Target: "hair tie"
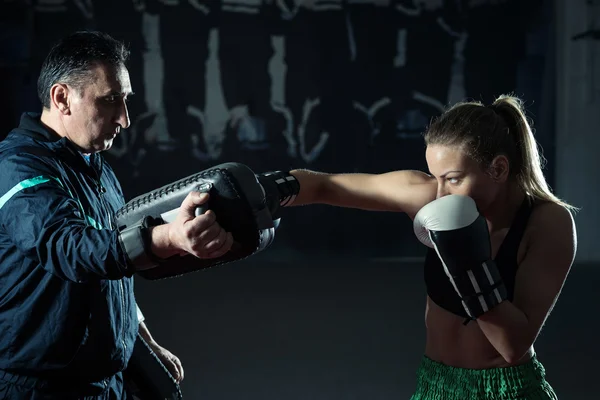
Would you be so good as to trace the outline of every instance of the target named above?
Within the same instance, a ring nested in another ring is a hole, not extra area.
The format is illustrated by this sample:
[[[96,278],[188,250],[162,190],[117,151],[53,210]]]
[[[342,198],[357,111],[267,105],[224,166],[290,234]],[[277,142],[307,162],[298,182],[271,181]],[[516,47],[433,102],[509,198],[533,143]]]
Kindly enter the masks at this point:
[[[498,114],[498,107],[496,105],[492,104],[488,105],[485,106],[485,107],[491,110],[495,113]]]

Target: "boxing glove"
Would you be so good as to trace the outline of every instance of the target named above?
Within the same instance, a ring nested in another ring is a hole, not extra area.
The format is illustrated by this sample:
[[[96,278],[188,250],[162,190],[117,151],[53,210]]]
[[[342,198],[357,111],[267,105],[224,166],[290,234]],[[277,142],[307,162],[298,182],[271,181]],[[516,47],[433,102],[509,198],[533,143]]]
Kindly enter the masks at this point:
[[[457,195],[449,195],[438,199],[424,206],[415,216],[413,225],[415,234],[422,243],[430,247],[434,248],[443,265],[445,272],[461,300],[466,312],[471,319],[475,319],[495,307],[507,298],[507,291],[496,264],[491,258],[492,251],[490,237],[486,219],[478,212],[475,202],[470,197]]]
[[[243,259],[268,247],[274,240],[276,226],[265,200],[265,193],[254,172],[245,165],[237,163],[224,163],[172,183],[132,199],[116,213],[115,218],[120,234],[121,245],[138,275],[151,280],[168,278]],[[221,257],[210,259],[202,259],[189,255],[176,255],[166,259],[158,259],[152,256],[147,232],[150,226],[171,222],[175,217],[184,198],[193,190],[206,191],[210,196],[208,201],[197,211],[197,215],[208,208],[215,212],[218,223],[227,231],[232,233],[235,243],[231,250]]]

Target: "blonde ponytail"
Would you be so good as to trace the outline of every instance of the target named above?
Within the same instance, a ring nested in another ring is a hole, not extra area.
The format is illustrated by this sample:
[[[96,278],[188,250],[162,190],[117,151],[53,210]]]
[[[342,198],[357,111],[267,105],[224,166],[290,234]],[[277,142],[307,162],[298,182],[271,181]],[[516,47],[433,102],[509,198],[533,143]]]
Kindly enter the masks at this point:
[[[576,211],[576,208],[562,200],[552,193],[543,173],[543,168],[546,161],[539,149],[538,144],[535,138],[530,124],[525,114],[523,102],[520,98],[509,95],[502,95],[497,98],[492,105],[499,115],[504,118],[514,138],[517,148],[517,155],[518,162],[516,174],[516,178],[519,185],[528,195],[539,201],[552,202],[560,205],[572,211]]]

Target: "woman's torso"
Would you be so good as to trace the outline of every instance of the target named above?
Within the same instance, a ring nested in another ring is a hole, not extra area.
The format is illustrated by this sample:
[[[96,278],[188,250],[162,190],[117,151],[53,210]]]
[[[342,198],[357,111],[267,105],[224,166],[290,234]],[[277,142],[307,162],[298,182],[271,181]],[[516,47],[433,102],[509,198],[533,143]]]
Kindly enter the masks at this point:
[[[425,321],[427,331],[425,354],[432,359],[456,367],[481,369],[505,366],[509,365],[490,343],[474,320],[465,325],[465,317],[453,313],[441,307],[428,295],[426,300]],[[518,266],[524,258],[530,236],[528,226],[528,222],[534,206],[525,201],[518,210],[510,226],[495,233],[491,236],[492,248],[492,256],[496,261],[501,271],[509,292],[509,300],[512,299],[516,274]],[[429,268],[435,267],[438,262],[437,257],[434,253],[435,259],[429,261]],[[521,361],[525,362],[530,359],[533,354],[533,347]],[[432,279],[431,272],[426,272],[426,278]],[[438,274],[437,279],[446,278]],[[452,292],[447,295],[456,295]],[[446,286],[447,290],[452,287]]]

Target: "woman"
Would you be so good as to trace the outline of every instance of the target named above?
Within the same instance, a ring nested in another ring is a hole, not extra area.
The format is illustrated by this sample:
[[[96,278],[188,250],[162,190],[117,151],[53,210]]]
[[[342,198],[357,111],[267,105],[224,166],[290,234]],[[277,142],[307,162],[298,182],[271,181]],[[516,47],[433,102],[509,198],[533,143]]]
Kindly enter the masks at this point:
[[[418,384],[412,400],[433,399],[556,399],[556,395],[545,379],[544,368],[535,355],[534,342],[559,295],[573,261],[576,250],[575,226],[571,213],[574,209],[551,193],[542,172],[542,163],[533,134],[519,98],[501,95],[490,107],[476,102],[457,103],[434,121],[425,133],[426,158],[430,174],[409,170],[378,174],[329,174],[303,170],[294,170],[284,174],[289,179],[297,178],[300,190],[291,204],[288,193],[280,198],[285,205],[324,204],[368,210],[405,212],[413,219],[419,210],[437,198],[452,194],[471,196],[488,225],[492,256],[502,277],[507,292],[505,300],[467,324],[457,296],[442,270],[442,264],[435,251],[429,250],[424,267],[427,286],[426,319],[427,336],[425,352],[418,374]]]

